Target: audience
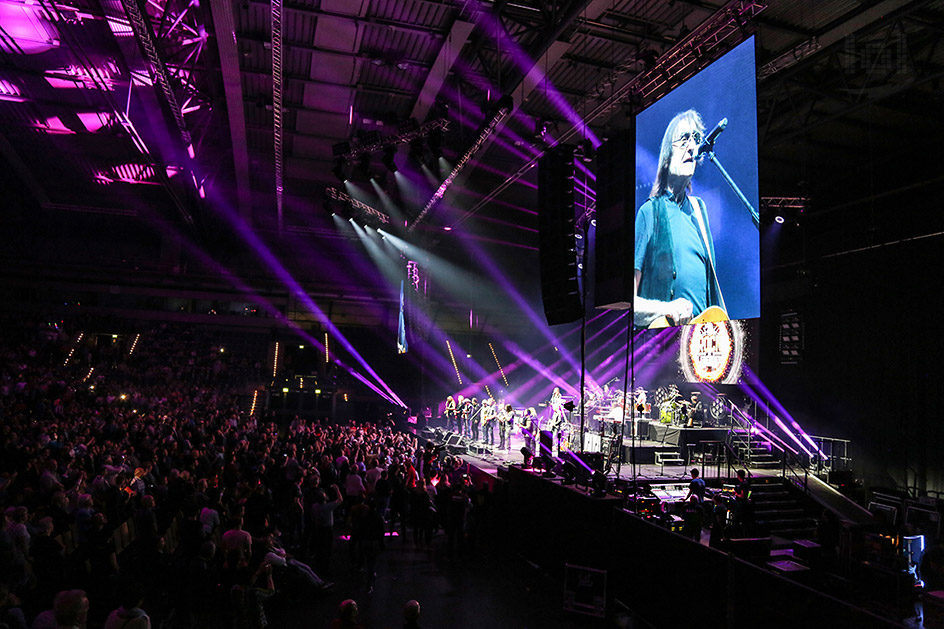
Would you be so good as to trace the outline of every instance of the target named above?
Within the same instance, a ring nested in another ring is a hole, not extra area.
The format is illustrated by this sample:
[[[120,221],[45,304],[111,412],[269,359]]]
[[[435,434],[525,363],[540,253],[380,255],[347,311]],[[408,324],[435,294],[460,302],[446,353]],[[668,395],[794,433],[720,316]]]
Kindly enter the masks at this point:
[[[329,586],[333,541],[340,528],[351,534],[356,564],[365,567],[368,589],[374,586],[376,556],[383,548],[385,533],[413,521],[426,545],[438,524],[436,502],[448,505],[459,464],[421,447],[414,435],[366,423],[334,425],[297,419],[281,427],[247,408],[251,393],[266,382],[264,345],[254,356],[231,351],[213,333],[168,324],[118,337],[77,327],[20,320],[3,322],[5,334],[0,341],[0,624],[26,629],[28,617],[38,629],[65,627],[146,628],[176,613],[193,627],[267,627],[263,604],[294,578],[319,591]],[[347,599],[332,626],[359,627],[357,604]],[[407,626],[415,626],[419,603],[412,618],[404,611]],[[410,498],[411,491],[423,496],[422,502]]]

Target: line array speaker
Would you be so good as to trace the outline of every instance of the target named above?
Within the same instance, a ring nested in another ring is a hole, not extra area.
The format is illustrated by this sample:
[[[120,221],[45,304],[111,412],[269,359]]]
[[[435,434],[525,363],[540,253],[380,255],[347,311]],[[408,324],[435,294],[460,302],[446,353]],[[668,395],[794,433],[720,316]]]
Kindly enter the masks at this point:
[[[634,188],[635,168],[634,129],[620,131],[608,139],[597,151],[597,185],[594,305],[598,308],[626,309],[631,307],[633,291],[634,205],[635,201]]]
[[[559,145],[547,151],[539,161],[538,186],[539,208],[539,238],[541,281],[544,310],[548,324],[553,325],[572,322],[582,318],[583,306],[577,275],[574,200],[574,147],[570,145]]]

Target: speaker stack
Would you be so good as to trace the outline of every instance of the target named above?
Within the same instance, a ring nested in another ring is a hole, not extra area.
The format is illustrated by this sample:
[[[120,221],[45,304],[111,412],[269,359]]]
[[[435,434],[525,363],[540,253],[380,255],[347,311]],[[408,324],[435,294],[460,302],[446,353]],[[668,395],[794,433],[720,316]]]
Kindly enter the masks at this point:
[[[538,178],[540,267],[543,304],[546,318],[549,325],[569,323],[580,319],[584,311],[577,276],[574,197],[574,147],[570,145],[559,145],[548,150],[540,160]]]

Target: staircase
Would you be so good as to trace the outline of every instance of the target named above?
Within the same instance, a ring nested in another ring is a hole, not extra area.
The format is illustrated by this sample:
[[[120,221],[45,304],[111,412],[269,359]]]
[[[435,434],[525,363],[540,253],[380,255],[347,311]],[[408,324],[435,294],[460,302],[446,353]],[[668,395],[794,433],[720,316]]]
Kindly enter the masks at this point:
[[[772,468],[780,465],[780,461],[773,451],[770,442],[750,433],[748,429],[734,426],[728,433],[728,442],[732,449],[736,453],[738,460],[742,461],[747,467]]]
[[[655,465],[670,465],[683,466],[686,462],[679,451],[657,451],[655,454]]]
[[[752,477],[751,482],[754,526],[759,534],[782,538],[786,540],[811,539],[816,538],[818,513],[812,500],[805,497],[801,493],[778,477]]]

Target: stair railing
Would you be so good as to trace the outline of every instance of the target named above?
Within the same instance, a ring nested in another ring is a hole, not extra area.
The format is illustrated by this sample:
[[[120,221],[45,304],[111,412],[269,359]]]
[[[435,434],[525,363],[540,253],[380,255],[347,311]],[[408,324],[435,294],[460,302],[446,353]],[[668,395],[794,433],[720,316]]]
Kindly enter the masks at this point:
[[[781,469],[782,477],[802,489],[805,493],[809,493],[808,480],[808,471],[809,465],[804,456],[798,451],[792,447],[783,439],[769,429],[752,419],[732,403],[732,416],[739,426],[746,429],[751,436],[755,431],[770,444],[771,448],[779,451],[781,459]]]

